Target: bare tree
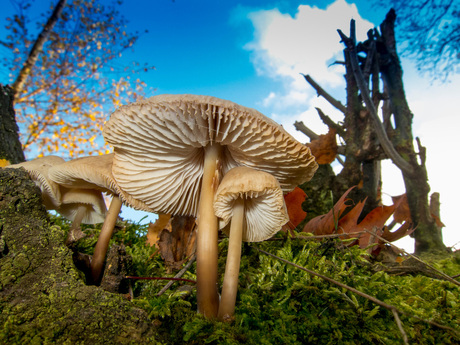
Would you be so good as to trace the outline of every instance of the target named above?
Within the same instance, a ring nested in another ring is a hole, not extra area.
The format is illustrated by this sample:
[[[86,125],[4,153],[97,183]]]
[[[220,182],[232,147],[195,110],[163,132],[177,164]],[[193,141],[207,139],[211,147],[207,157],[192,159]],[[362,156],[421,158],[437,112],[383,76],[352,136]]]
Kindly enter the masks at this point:
[[[345,144],[341,151],[345,158],[342,171],[336,176],[331,172],[330,167],[324,167],[318,178],[322,179],[321,185],[331,188],[337,199],[349,186],[360,185],[351,196],[356,200],[367,198],[368,207],[362,216],[380,204],[380,190],[381,184],[380,163],[381,159],[389,159],[401,170],[405,185],[411,220],[416,229],[413,235],[415,239],[415,253],[430,251],[446,251],[441,232],[432,210],[435,205],[431,205],[430,210],[428,176],[425,164],[426,160],[426,149],[421,144],[420,138],[416,138],[418,148],[415,150],[412,132],[412,114],[405,96],[401,64],[396,50],[395,27],[396,12],[391,9],[379,29],[370,30],[366,41],[358,43],[355,37],[355,21],[351,21],[349,36],[338,30],[341,39],[345,46],[344,53],[346,74],[347,104],[344,108],[339,101],[335,100],[307,75],[306,79],[319,94],[344,113],[343,125],[335,124],[324,115],[320,113],[323,122],[331,128],[335,128]],[[310,191],[306,193],[313,199],[319,196]],[[301,130],[306,134],[312,137],[309,131]],[[383,111],[379,115],[380,106]],[[298,122],[297,127],[302,128]]]

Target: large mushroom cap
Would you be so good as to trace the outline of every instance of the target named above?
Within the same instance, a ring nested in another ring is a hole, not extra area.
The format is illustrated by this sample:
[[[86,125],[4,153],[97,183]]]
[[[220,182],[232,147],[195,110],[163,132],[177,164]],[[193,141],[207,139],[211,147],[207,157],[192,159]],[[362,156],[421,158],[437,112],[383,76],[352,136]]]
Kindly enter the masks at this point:
[[[235,199],[240,198],[244,199],[244,219],[242,240],[248,242],[254,242],[266,240],[271,237],[282,228],[281,227],[289,221],[282,191],[278,182],[271,174],[245,167],[236,167],[228,172],[224,177],[216,192],[214,204],[215,215],[220,218],[219,226],[225,233],[229,230],[226,226],[232,219]]]
[[[282,189],[287,192],[303,182],[310,180],[317,168],[317,164],[309,149],[297,141],[279,125],[256,110],[241,106],[232,102],[208,96],[182,95],[160,95],[135,103],[121,107],[112,114],[104,129],[103,134],[107,142],[114,146],[113,174],[119,186],[136,199],[144,201],[149,207],[157,212],[188,215],[196,215],[198,206],[204,158],[204,146],[215,143],[223,145],[223,154],[220,161],[222,174],[237,166],[248,166],[273,174],[279,182]]]
[[[39,158],[29,161],[7,166],[6,168],[23,168],[27,171],[34,182],[40,189],[42,193],[43,202],[46,208],[50,210],[53,209],[57,209],[61,203],[61,195],[60,186],[49,178],[49,171],[52,167],[57,166],[65,162],[63,158],[56,156],[47,156],[45,157]]]
[[[120,188],[116,182],[112,174],[112,163],[114,154],[105,154],[105,155],[82,157],[64,163],[54,167],[49,170],[49,175],[50,179],[62,186],[68,188],[97,189],[106,193],[119,196],[123,203],[133,208],[145,211],[151,211],[143,202],[134,199]]]

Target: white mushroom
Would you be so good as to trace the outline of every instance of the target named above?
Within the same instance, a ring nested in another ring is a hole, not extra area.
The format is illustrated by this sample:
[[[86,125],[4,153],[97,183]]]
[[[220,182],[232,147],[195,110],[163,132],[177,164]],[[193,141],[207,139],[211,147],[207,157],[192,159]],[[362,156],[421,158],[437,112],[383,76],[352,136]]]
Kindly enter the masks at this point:
[[[238,284],[242,241],[253,242],[266,240],[280,230],[283,225],[287,223],[289,219],[282,191],[278,182],[271,174],[245,167],[236,167],[228,172],[224,177],[216,193],[214,204],[214,212],[220,219],[220,227],[228,231],[227,225],[230,221],[228,252],[220,305],[218,312],[218,319],[223,320],[231,318],[234,313]]]
[[[110,240],[120,211],[123,203],[134,208],[149,211],[148,207],[141,202],[132,199],[128,194],[124,193],[116,183],[112,174],[112,168],[113,154],[107,154],[105,155],[84,157],[72,160],[55,167],[49,170],[49,177],[55,182],[64,187],[90,191],[92,190],[99,191],[112,195],[112,200],[98,239],[91,262],[91,271],[93,283],[99,284],[101,280],[106,255]]]
[[[107,210],[102,196],[101,192],[77,189],[76,188],[70,189],[63,187],[51,179],[49,175],[50,170],[65,163],[64,159],[56,156],[48,156],[9,166],[6,168],[23,168],[28,172],[32,179],[42,192],[43,203],[48,210],[55,210],[61,214],[72,222],[66,243],[70,244],[85,236],[80,227],[80,223],[89,224],[100,223],[104,221],[105,214]]]
[[[119,186],[136,200],[142,200],[150,208],[160,213],[197,216],[197,295],[199,311],[208,317],[216,317],[218,308],[217,277],[217,254],[218,223],[212,209],[214,194],[221,176],[236,166],[248,166],[271,173],[277,178],[283,190],[288,191],[311,178],[317,166],[309,148],[298,142],[280,126],[257,111],[231,102],[212,97],[188,95],[161,95],[121,107],[112,114],[103,131],[106,141],[114,147],[113,174]]]

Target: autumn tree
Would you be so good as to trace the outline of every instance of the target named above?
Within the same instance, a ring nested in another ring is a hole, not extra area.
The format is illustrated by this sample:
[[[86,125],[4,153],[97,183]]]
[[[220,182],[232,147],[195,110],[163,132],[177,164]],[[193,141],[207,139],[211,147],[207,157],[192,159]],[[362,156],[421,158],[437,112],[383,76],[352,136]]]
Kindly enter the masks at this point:
[[[458,73],[460,58],[460,2],[453,0],[427,0],[423,1],[385,0],[380,0],[376,3],[385,8],[392,8],[399,14],[396,23],[398,30],[397,38],[399,42],[404,42],[401,46],[403,55],[409,57],[415,61],[418,69],[422,72],[426,72],[434,79],[445,80],[454,74]]]
[[[347,97],[346,106],[332,97],[307,75],[305,80],[323,97],[344,114],[344,123],[335,123],[318,108],[318,114],[333,134],[337,133],[344,144],[336,148],[333,155],[323,162],[311,183],[306,187],[312,210],[317,200],[323,198],[321,189],[330,189],[336,201],[352,186],[358,186],[349,195],[356,203],[366,199],[366,208],[362,214],[363,217],[381,204],[380,193],[382,182],[380,163],[382,159],[390,159],[401,171],[405,186],[411,222],[416,229],[412,234],[415,239],[415,253],[430,251],[445,251],[437,211],[433,209],[436,199],[430,206],[429,197],[430,189],[426,167],[426,149],[419,138],[414,139],[412,132],[412,114],[405,96],[402,69],[396,48],[395,27],[396,12],[391,9],[379,29],[369,30],[367,41],[357,43],[355,35],[355,21],[351,21],[349,36],[338,30],[341,40],[345,46],[344,53],[344,61]],[[329,165],[334,159],[334,153],[345,157],[341,161],[343,168],[336,176]],[[295,123],[296,128],[302,131],[312,139],[319,140],[318,136],[301,123]],[[417,143],[416,149],[413,142]]]
[[[119,0],[107,5],[94,0],[78,0],[51,2],[48,12],[44,13],[37,23],[31,21],[29,12],[32,4],[26,0],[16,2],[17,12],[13,17],[6,18],[8,34],[0,43],[10,51],[3,56],[3,66],[8,69],[15,100],[16,120],[19,126],[24,151],[34,157],[53,153],[63,156],[73,156],[104,151],[103,144],[99,138],[103,124],[111,110],[123,103],[134,100],[143,92],[145,85],[140,79],[135,77],[136,73],[146,71],[153,68],[146,64],[142,66],[137,62],[122,66],[116,61],[122,54],[133,47],[139,37],[138,33],[128,33],[127,28],[127,21],[118,10]]]

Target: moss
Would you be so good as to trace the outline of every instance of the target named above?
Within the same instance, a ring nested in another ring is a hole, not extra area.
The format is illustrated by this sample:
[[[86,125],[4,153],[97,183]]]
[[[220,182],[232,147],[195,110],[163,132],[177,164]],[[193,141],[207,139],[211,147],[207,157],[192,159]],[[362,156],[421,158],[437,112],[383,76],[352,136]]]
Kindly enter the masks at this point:
[[[19,344],[97,344],[102,343],[125,344],[258,344],[402,344],[402,337],[391,312],[343,289],[337,287],[279,260],[265,255],[252,247],[261,248],[280,257],[344,283],[394,306],[406,313],[399,316],[411,344],[458,344],[460,340],[455,331],[434,327],[412,317],[417,316],[460,331],[460,288],[454,284],[425,275],[391,275],[384,271],[386,266],[377,272],[367,258],[366,251],[337,240],[318,242],[290,239],[280,236],[273,241],[243,246],[236,311],[233,323],[224,323],[205,319],[196,312],[196,290],[188,283],[176,282],[173,287],[161,296],[156,295],[166,283],[160,280],[138,281],[133,284],[135,300],[128,303],[121,295],[109,293],[97,287],[84,285],[82,275],[73,267],[72,255],[62,243],[66,233],[64,229],[67,225],[60,218],[53,219],[55,225],[51,225],[35,193],[28,193],[35,202],[26,201],[23,196],[7,195],[0,189],[0,220],[1,224],[0,263],[0,343]],[[145,246],[147,226],[140,227],[127,223],[119,226],[111,242],[118,253],[125,251],[132,259],[132,275],[156,277],[167,276],[164,263],[153,247]],[[422,258],[451,276],[460,273],[460,252],[449,255],[432,255]],[[99,226],[85,228],[88,237],[78,243],[80,250],[91,254]],[[225,266],[228,240],[220,242],[219,271],[222,279]],[[196,280],[195,271],[192,266],[182,278]],[[25,207],[31,208],[26,217],[16,215],[17,210]],[[124,268],[118,260],[112,266],[115,275]],[[16,205],[4,201],[16,199]]]
[[[2,249],[0,260],[0,343],[17,344],[156,344],[156,335],[147,314],[120,295],[109,293],[95,286],[86,286],[80,274],[75,268],[72,258],[72,252],[64,246],[65,232],[58,226],[53,226],[41,202],[40,192],[24,171],[12,169],[0,169],[0,209]]]

